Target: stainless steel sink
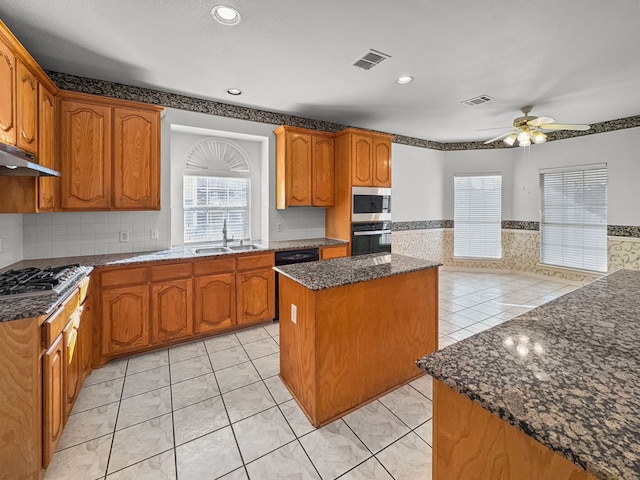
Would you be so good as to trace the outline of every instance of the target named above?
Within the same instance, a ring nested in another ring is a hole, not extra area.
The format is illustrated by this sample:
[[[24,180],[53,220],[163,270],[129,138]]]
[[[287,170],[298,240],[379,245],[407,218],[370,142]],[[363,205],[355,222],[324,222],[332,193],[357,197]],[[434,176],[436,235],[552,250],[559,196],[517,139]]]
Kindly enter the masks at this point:
[[[224,253],[229,253],[230,249],[226,247],[203,247],[201,248],[197,248],[191,249],[194,254],[205,255]]]
[[[265,248],[261,247],[251,244],[247,244],[243,245],[238,245],[226,247],[235,252],[243,252],[248,251],[261,250]]]

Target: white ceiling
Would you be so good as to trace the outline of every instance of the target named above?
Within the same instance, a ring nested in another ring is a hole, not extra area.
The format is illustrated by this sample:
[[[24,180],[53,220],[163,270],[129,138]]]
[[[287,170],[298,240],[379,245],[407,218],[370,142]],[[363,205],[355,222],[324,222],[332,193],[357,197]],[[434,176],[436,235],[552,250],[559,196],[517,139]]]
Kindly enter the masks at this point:
[[[350,125],[442,142],[481,140],[496,136],[501,130],[477,133],[476,129],[509,126],[523,105],[535,105],[532,115],[548,115],[563,123],[596,123],[640,114],[640,0],[539,0],[535,1],[473,0],[428,1],[424,0],[109,0],[1,0],[0,17],[39,62],[46,69]],[[241,11],[242,21],[235,27],[221,26],[209,14],[214,5],[226,2]],[[372,47],[392,56],[369,72],[352,66],[354,60]],[[493,97],[495,101],[472,108],[459,102],[483,94]],[[416,82],[398,86],[394,80],[401,74],[413,75]],[[244,94],[236,98],[225,93],[229,87],[241,88]]]

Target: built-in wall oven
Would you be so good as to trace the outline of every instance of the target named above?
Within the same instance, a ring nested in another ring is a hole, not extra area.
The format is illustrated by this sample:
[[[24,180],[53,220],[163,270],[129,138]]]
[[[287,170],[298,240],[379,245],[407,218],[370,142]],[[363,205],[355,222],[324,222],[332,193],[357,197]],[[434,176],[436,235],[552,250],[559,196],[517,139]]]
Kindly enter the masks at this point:
[[[352,223],[352,227],[351,248],[353,256],[372,253],[387,252],[391,252],[391,221],[384,222],[362,222]]]
[[[382,222],[391,220],[391,188],[363,187],[352,187],[352,222]]]

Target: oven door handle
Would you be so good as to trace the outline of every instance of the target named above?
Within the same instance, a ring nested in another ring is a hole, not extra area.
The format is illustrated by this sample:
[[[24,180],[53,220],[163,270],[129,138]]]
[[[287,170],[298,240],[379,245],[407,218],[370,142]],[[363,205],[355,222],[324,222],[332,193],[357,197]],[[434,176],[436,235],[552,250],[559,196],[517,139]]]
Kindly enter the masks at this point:
[[[355,236],[367,236],[383,234],[391,234],[391,230],[380,230],[376,231],[365,231],[353,232],[354,237]]]

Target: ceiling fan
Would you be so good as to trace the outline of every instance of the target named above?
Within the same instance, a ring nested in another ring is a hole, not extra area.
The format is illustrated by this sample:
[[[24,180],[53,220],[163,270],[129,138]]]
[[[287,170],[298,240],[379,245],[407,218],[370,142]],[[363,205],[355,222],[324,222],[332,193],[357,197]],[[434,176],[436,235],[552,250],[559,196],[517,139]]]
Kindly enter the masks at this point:
[[[513,129],[506,133],[500,135],[485,142],[487,144],[500,140],[510,146],[516,145],[523,146],[529,146],[532,142],[536,144],[544,143],[547,139],[547,135],[540,130],[561,130],[584,131],[591,129],[591,125],[573,124],[557,124],[553,118],[544,116],[538,117],[529,115],[533,107],[531,106],[525,106],[520,109],[525,116],[515,118],[513,122]]]

